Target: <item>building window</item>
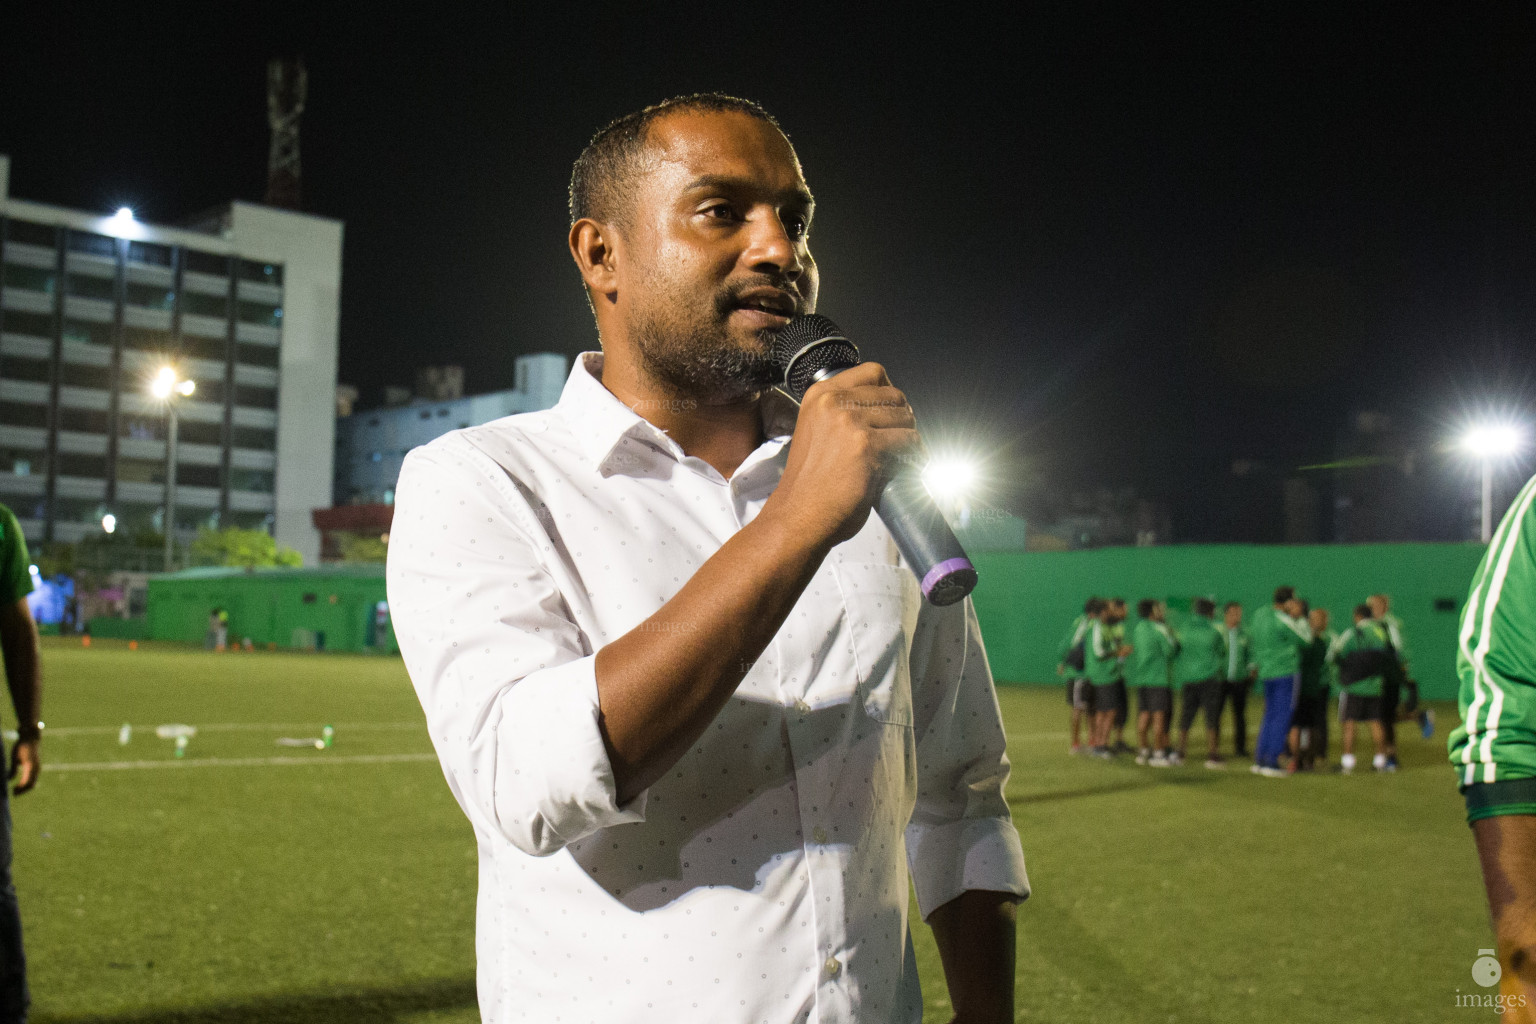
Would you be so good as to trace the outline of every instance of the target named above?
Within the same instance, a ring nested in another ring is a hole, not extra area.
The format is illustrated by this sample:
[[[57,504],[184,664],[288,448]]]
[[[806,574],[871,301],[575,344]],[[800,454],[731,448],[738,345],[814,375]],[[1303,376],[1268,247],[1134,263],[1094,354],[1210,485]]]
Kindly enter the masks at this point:
[[[197,421],[183,418],[178,421],[178,440],[191,444],[222,445],[222,423]],[[202,387],[198,388],[198,395],[202,394]]]
[[[220,471],[218,466],[192,465],[178,463],[177,472],[177,481],[178,485],[216,488],[220,486]]]
[[[61,366],[60,379],[62,384],[75,386],[104,389],[110,389],[112,378],[111,367],[94,366],[66,363]]]
[[[227,276],[229,272],[229,262],[226,256],[207,253],[187,248],[184,252],[186,264],[186,269],[199,273],[220,276]]]
[[[135,241],[129,243],[128,260],[132,262],[167,267],[172,265],[172,251],[169,247],[146,242]]]
[[[7,264],[4,269],[6,287],[55,294],[57,287],[57,275],[53,271],[32,267]]]
[[[130,458],[119,456],[116,465],[116,478],[120,482],[158,484],[163,485],[165,481],[165,459],[144,459]]]
[[[156,441],[165,439],[165,420],[160,417],[122,415],[119,420],[119,436],[136,440]],[[100,414],[105,421],[105,412]]]
[[[65,476],[99,479],[106,477],[106,456],[71,453],[60,453],[57,457],[58,474]]]
[[[9,240],[26,244],[37,245],[52,248],[57,245],[57,235],[55,226],[35,223],[13,219],[7,221],[6,235]]]
[[[183,294],[182,307],[185,313],[216,318],[227,318],[227,297],[207,295],[202,293],[188,291]]]
[[[99,346],[110,346],[112,342],[112,329],[110,324],[66,320],[63,326],[62,334],[63,340]],[[137,328],[127,328],[131,332]]]
[[[61,430],[100,434],[108,434],[108,413],[103,410],[90,410],[63,408],[59,409],[59,426]]]
[[[109,301],[114,299],[116,287],[114,278],[92,276],[94,275],[72,273],[67,275],[67,291],[69,295]]]
[[[171,310],[174,305],[174,292],[168,287],[130,282],[126,286],[126,300],[128,304],[144,308],[166,310]]]
[[[237,317],[242,322],[250,324],[273,327],[281,327],[283,312],[281,306],[267,303],[240,301],[237,304]]]
[[[35,405],[23,403],[0,401],[0,424],[17,426],[45,428],[49,426],[49,408],[45,405]]]
[[[275,369],[279,364],[279,349],[274,346],[236,343],[236,361],[243,364]]]
[[[0,361],[0,378],[4,379],[47,383],[51,381],[51,362],[45,359],[34,359],[15,356],[4,356]]]
[[[232,446],[236,447],[269,451],[275,449],[275,432],[269,429],[245,426],[233,426],[232,431]]]
[[[69,231],[68,249],[72,251],[110,258],[115,258],[117,251],[117,242],[115,238],[79,231]]]
[[[171,348],[171,336],[169,332],[157,329],[132,326],[124,326],[124,344],[126,348],[161,353],[169,352]]]
[[[54,503],[53,518],[57,521],[99,524],[107,509],[97,499],[56,497]]]
[[[277,409],[277,392],[275,388],[237,384],[234,388],[234,404],[238,406],[267,409]]]
[[[266,493],[272,493],[274,489],[273,473],[269,471],[243,468],[231,468],[230,475],[230,490]]]
[[[283,269],[281,265],[264,263],[242,259],[238,263],[237,273],[241,279],[249,281],[280,286],[283,282]]]
[[[181,350],[186,354],[208,359],[217,360],[221,362],[225,360],[227,349],[227,340],[223,338],[208,338],[190,334],[183,334],[181,341]],[[202,386],[201,380],[198,386]]]
[[[55,319],[52,315],[10,310],[4,312],[4,327],[6,332],[47,338],[51,338],[54,332]]]
[[[0,447],[0,472],[12,474],[18,476],[45,475],[47,462],[46,451],[15,447]]]

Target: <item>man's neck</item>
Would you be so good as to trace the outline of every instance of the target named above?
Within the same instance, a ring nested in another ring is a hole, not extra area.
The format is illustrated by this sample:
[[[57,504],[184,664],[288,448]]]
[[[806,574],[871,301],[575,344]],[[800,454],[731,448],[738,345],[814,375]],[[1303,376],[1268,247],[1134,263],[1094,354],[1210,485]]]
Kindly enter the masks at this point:
[[[757,393],[722,402],[710,402],[694,397],[676,395],[650,378],[631,360],[605,353],[599,381],[613,395],[643,418],[666,433],[688,455],[701,459],[727,479],[765,439],[761,409],[762,395]]]

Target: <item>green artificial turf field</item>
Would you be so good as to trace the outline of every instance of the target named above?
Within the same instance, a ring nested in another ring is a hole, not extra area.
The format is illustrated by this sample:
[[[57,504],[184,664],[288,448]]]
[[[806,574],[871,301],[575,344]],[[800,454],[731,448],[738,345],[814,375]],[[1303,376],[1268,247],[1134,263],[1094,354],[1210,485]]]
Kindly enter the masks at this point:
[[[16,873],[25,923],[37,1021],[193,1024],[458,1024],[477,1020],[473,989],[474,850],[471,833],[440,777],[413,693],[398,659],[270,653],[218,654],[99,641],[90,649],[53,640],[45,647],[45,768],[38,790],[16,801]],[[1019,1020],[1073,1022],[1388,1022],[1460,1020],[1485,1011],[1455,1008],[1478,950],[1492,945],[1473,849],[1442,750],[1453,708],[1440,706],[1441,733],[1432,741],[1404,737],[1401,773],[1262,779],[1242,770],[1154,769],[1068,757],[1065,706],[1059,689],[1001,688],[1015,770],[1009,792],[1037,894],[1020,909]],[[926,928],[915,934],[932,1021],[949,1020],[936,954]],[[155,725],[192,724],[200,729],[180,760]],[[334,723],[336,744],[326,751],[275,746],[277,737],[310,738]],[[119,745],[121,724],[132,723],[132,741]]]

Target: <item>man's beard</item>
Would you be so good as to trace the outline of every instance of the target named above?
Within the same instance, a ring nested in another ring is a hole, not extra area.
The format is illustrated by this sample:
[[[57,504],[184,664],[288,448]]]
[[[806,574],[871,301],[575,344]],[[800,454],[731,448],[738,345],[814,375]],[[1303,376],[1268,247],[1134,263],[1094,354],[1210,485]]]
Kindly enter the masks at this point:
[[[780,382],[783,375],[770,358],[777,329],[766,328],[755,331],[757,346],[749,348],[733,345],[727,320],[734,305],[726,306],[722,300],[707,323],[702,316],[686,324],[669,317],[650,314],[639,317],[632,334],[642,371],[674,396],[692,398],[706,404],[718,404],[754,395]]]

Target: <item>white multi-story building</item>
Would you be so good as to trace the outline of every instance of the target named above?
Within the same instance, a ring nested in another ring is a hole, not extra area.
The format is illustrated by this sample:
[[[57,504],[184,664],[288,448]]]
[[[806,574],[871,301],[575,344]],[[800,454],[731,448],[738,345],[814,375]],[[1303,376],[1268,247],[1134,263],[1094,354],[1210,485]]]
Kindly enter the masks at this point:
[[[408,404],[360,412],[336,420],[336,504],[392,504],[395,486],[406,453],[453,429],[475,426],[509,415],[551,408],[558,401],[567,377],[567,359],[558,353],[538,353],[517,357],[514,364],[515,388],[501,391],[441,400],[418,398]]]
[[[176,534],[187,540],[200,525],[264,527],[314,563],[320,547],[310,510],[330,504],[343,224],[336,220],[235,201],[193,228],[150,225],[123,213],[108,217],[9,197],[9,158],[0,158],[0,500],[16,512],[30,541],[74,541],[98,530],[109,512],[123,528],[163,527],[167,415],[146,387],[153,374],[168,364],[196,384],[192,396],[177,399]]]

